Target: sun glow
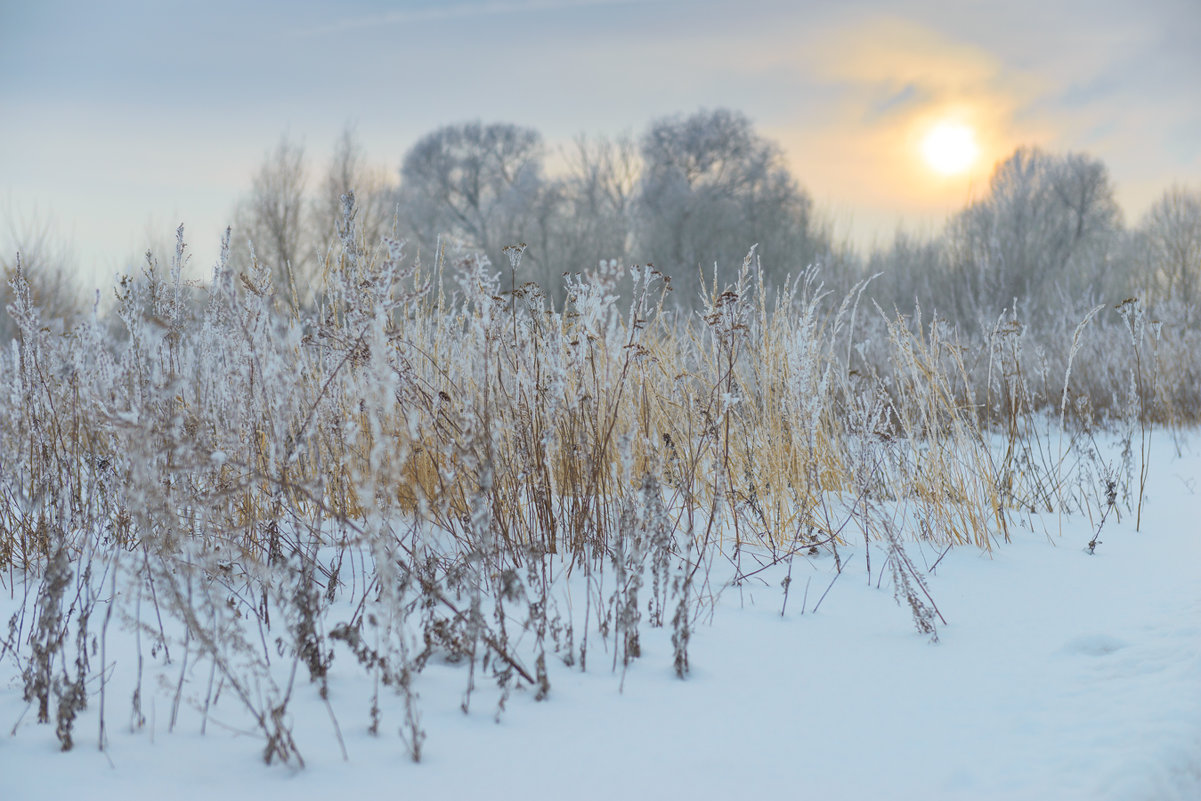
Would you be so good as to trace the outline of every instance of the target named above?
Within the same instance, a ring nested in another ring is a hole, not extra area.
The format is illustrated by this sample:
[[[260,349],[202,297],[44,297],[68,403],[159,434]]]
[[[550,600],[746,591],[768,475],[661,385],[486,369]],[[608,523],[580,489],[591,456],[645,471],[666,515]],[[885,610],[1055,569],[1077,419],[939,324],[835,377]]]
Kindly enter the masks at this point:
[[[960,174],[968,170],[975,162],[979,154],[974,129],[960,123],[944,122],[932,127],[923,138],[921,148],[923,157],[930,168],[941,174],[948,176]]]

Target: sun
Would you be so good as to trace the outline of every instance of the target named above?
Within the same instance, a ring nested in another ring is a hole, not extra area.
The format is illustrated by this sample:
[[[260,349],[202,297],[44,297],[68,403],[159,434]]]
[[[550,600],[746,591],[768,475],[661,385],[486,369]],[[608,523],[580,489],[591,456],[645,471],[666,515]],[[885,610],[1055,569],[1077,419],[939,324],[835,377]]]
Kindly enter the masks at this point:
[[[928,166],[942,175],[949,176],[960,174],[968,170],[975,162],[979,154],[974,130],[967,125],[951,122],[944,122],[934,125],[924,136],[921,147],[922,154]]]

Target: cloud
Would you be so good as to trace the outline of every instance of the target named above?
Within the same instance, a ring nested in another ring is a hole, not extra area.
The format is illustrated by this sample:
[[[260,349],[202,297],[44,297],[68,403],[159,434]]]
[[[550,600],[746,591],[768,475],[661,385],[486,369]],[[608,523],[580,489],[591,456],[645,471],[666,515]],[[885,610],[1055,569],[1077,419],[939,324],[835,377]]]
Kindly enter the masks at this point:
[[[834,30],[817,45],[809,50],[814,68],[828,79],[855,84],[888,85],[898,87],[913,85],[949,90],[961,90],[991,80],[1000,68],[997,60],[979,47],[953,40],[928,27],[903,18],[878,17]]]
[[[871,104],[867,112],[867,121],[883,120],[894,114],[903,112],[907,109],[917,106],[925,102],[929,96],[927,91],[915,83],[908,83],[902,89],[879,101]]]
[[[293,30],[292,35],[304,37],[318,36],[355,30],[429,22],[531,14],[543,12],[555,12],[605,6],[630,5],[641,5],[654,0],[489,0],[475,3],[445,2],[421,7],[360,16],[346,17],[333,23]]]
[[[819,197],[841,198],[856,209],[857,226],[878,229],[903,216],[929,221],[943,218],[985,187],[994,162],[1004,157],[1019,143],[1042,134],[1042,121],[1021,121],[1019,112],[1038,95],[1039,85],[1027,72],[1006,67],[997,56],[985,48],[907,19],[874,17],[867,21],[847,20],[824,30],[820,39],[806,44],[792,68],[808,83],[820,87],[803,110],[773,124],[771,134],[783,142],[802,181]],[[921,155],[922,138],[936,123],[956,122],[975,129],[982,156],[968,175],[941,176],[926,166]]]

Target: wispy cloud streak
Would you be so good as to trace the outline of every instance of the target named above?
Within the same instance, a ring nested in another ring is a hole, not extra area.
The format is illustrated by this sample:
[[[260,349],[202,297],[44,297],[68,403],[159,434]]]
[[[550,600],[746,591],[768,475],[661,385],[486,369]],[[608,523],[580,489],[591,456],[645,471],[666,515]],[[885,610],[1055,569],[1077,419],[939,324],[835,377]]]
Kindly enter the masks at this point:
[[[383,13],[345,18],[323,25],[289,31],[292,35],[300,37],[311,37],[362,29],[437,21],[533,14],[543,12],[558,12],[597,7],[645,5],[658,0],[493,0],[489,2],[465,3],[448,2],[421,8],[414,8]]]

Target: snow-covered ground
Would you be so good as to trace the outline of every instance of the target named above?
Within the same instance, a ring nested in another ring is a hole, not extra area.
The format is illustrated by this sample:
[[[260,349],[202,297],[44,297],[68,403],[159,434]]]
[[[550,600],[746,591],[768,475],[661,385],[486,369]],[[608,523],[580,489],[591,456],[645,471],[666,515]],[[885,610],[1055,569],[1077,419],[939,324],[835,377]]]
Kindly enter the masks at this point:
[[[815,614],[812,608],[835,574],[831,558],[795,560],[787,608],[781,616],[783,566],[723,592],[714,614],[693,633],[688,680],[673,675],[670,629],[643,629],[643,654],[624,679],[610,672],[611,658],[594,645],[586,674],[552,659],[550,700],[539,704],[528,690],[515,692],[497,722],[495,689],[479,690],[466,716],[459,709],[467,670],[461,665],[430,663],[417,679],[426,740],[422,764],[412,764],[399,737],[400,701],[386,692],[380,737],[367,734],[370,687],[359,670],[332,668],[331,699],[349,758],[344,762],[329,710],[304,676],[289,712],[306,769],[263,765],[261,740],[249,730],[234,701],[219,700],[201,737],[198,708],[210,675],[207,661],[189,672],[175,730],[168,732],[179,665],[149,664],[145,728],[129,729],[130,669],[122,664],[108,687],[109,748],[98,751],[96,698],[76,726],[76,750],[61,754],[52,725],[37,725],[26,707],[12,658],[0,662],[0,798],[10,801],[71,798],[94,799],[510,798],[549,799],[686,798],[910,799],[1201,800],[1201,448],[1158,433],[1140,533],[1130,513],[1106,521],[1095,555],[1085,553],[1093,532],[1088,520],[1035,519],[1036,531],[1013,529],[1013,542],[987,554],[967,546],[946,554],[927,582],[945,620],[936,645],[914,631],[908,608],[896,606],[887,582],[875,587],[883,555],[873,552],[873,581],[868,586],[861,544],[844,549],[853,556]],[[940,554],[913,544],[909,552],[920,568],[933,563]],[[0,610],[5,621],[17,603],[5,595]],[[108,662],[131,656],[112,646]]]

